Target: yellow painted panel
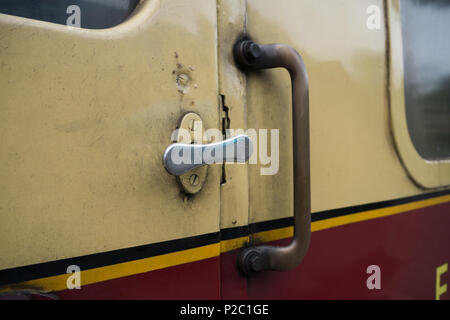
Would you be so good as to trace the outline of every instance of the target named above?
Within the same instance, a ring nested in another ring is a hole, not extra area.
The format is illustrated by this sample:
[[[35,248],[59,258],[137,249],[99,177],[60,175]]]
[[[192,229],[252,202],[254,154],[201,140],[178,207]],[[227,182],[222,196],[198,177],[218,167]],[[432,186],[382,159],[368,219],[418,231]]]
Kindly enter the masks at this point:
[[[211,167],[202,193],[188,199],[182,195],[174,177],[168,174],[162,164],[162,154],[171,141],[171,134],[182,114],[192,110],[201,116],[206,128],[219,128],[217,61],[216,5],[214,1],[199,0],[194,7],[188,0],[147,0],[133,17],[119,26],[104,30],[69,29],[65,26],[0,14],[0,97],[0,228],[0,269],[50,261],[219,231],[220,166]],[[188,87],[183,94],[177,87],[177,78],[181,73],[188,77]]]
[[[250,36],[259,43],[285,43],[294,47],[303,57],[309,77],[311,164],[311,205],[314,212],[410,196],[423,192],[411,180],[397,155],[390,129],[387,91],[386,40],[383,1],[356,0],[342,1],[248,0],[247,5],[248,16],[247,29]],[[293,212],[292,167],[292,128],[290,80],[286,70],[266,70],[248,75],[247,84],[248,126],[254,128],[280,129],[280,162],[278,175],[261,177],[258,166],[249,166],[249,194],[250,222],[255,222],[292,216]],[[370,5],[377,5],[381,11],[380,30],[372,30],[366,27],[368,16],[366,10]]]

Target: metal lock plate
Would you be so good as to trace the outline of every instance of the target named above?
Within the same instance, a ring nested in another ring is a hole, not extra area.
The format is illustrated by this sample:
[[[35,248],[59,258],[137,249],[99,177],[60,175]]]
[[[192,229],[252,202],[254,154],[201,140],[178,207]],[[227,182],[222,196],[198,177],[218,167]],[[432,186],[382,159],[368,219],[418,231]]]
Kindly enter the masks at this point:
[[[185,129],[183,130],[176,130],[172,138],[172,143],[200,144],[204,144],[208,142],[205,139],[203,123],[199,115],[190,111],[180,119],[177,129]],[[206,180],[208,170],[208,166],[203,166],[194,169],[182,175],[177,176],[177,180],[184,192],[191,195],[198,193],[202,188]],[[188,137],[185,133],[189,131],[190,137]],[[186,139],[190,139],[189,141],[185,141]]]

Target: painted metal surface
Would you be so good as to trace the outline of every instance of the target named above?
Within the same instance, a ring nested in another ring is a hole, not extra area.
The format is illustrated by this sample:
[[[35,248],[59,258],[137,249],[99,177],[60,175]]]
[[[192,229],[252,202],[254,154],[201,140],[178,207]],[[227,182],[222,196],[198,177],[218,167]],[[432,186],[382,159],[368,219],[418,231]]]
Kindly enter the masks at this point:
[[[195,262],[176,266],[160,270],[143,273],[133,276],[116,279],[85,286],[82,290],[66,290],[56,293],[62,299],[157,299],[161,300],[180,299],[188,300],[197,299],[207,300],[214,299],[220,299],[219,259],[217,257]]]
[[[312,233],[311,247],[303,262],[296,270],[285,273],[270,273],[258,274],[247,281],[248,298],[253,299],[424,299],[435,300],[436,268],[450,260],[450,236],[448,232],[450,205],[446,203],[438,206],[416,210],[402,214],[348,225]],[[366,268],[371,265],[379,265],[381,272],[381,290],[370,290],[367,286],[368,273]],[[450,278],[447,272],[441,278],[442,284],[449,283]],[[450,299],[450,293],[446,292],[440,299]],[[281,246],[287,240],[276,243]]]
[[[367,16],[366,8],[373,4],[383,10],[383,1],[349,1],[344,4],[337,1],[322,1],[319,6],[317,1],[276,1],[247,1],[247,33],[256,41],[263,43],[290,43],[302,56],[308,71],[310,90],[311,185],[311,203],[313,215],[318,211],[390,199],[417,194],[422,192],[409,178],[396,153],[391,133],[386,82],[386,31],[382,15],[380,30],[371,30],[366,27]],[[289,76],[280,70],[266,70],[257,75],[251,74],[247,75],[247,116],[248,126],[254,128],[280,128],[280,145],[279,149],[280,159],[278,174],[271,176],[260,176],[259,165],[249,167],[249,221],[254,222],[289,216],[293,211],[292,202],[292,133],[290,105],[290,87]]]
[[[202,192],[192,198],[186,197],[180,190],[175,178],[166,172],[162,164],[162,154],[171,141],[171,136],[181,115],[189,111],[198,112],[207,128],[218,128],[219,122],[217,59],[216,4],[206,0],[193,7],[190,1],[152,1],[146,2],[132,18],[117,27],[103,30],[80,29],[0,14],[0,94],[1,98],[0,153],[0,269],[4,269],[218,231],[219,225],[221,167],[211,167]],[[181,93],[176,83],[180,74],[189,77],[185,88]]]
[[[218,71],[219,90],[221,106],[222,129],[234,130],[235,134],[243,133],[248,128],[247,119],[246,86],[246,76],[236,67],[231,49],[236,41],[246,29],[246,0],[217,0],[218,61]],[[248,224],[249,205],[248,198],[249,194],[248,175],[248,166],[225,164],[223,167],[223,172],[220,190],[221,203],[220,210],[220,228],[223,229],[232,227],[245,226]]]
[[[0,274],[14,274],[18,283],[55,291],[63,298],[415,298],[433,299],[437,266],[448,261],[448,219],[450,210],[447,199],[435,204],[429,199],[415,209],[406,204],[401,215],[396,207],[338,216],[340,209],[426,193],[411,178],[418,169],[426,187],[444,186],[450,175],[440,166],[412,169],[402,148],[409,137],[396,125],[401,122],[403,73],[398,67],[398,51],[387,45],[399,43],[397,2],[368,1],[265,1],[199,1],[196,6],[185,0],[147,0],[131,19],[116,27],[100,31],[67,28],[63,26],[0,14],[0,96],[0,137],[0,252]],[[310,82],[312,240],[310,251],[301,265],[289,273],[268,272],[248,279],[239,274],[235,261],[240,248],[251,242],[287,243],[293,232],[288,222],[293,212],[291,99],[288,74],[268,69],[256,75],[243,73],[234,66],[231,47],[243,32],[259,43],[290,43],[304,58]],[[261,165],[210,167],[203,190],[193,197],[182,195],[174,177],[165,172],[161,159],[179,117],[190,110],[199,114],[207,128],[280,129],[280,161],[277,175],[260,176]],[[66,262],[87,265],[82,276],[86,283],[81,290],[66,290]],[[369,291],[365,285],[367,264],[379,264],[383,271],[381,291]],[[375,31],[366,27],[368,5],[375,5],[392,15]],[[253,231],[253,225],[273,220],[284,222],[278,230]],[[177,248],[179,241],[189,243],[190,247]],[[449,283],[447,274],[442,276],[442,283]],[[39,263],[43,263],[46,271],[41,274]],[[193,238],[204,241],[193,246]]]
[[[62,290],[54,292],[55,296],[64,299],[234,299],[425,299],[430,300],[435,298],[436,284],[436,267],[449,262],[450,240],[447,228],[449,221],[450,203],[445,203],[424,207],[377,219],[368,220],[313,232],[310,250],[302,264],[295,269],[288,272],[267,271],[247,277],[243,276],[236,268],[236,260],[239,250],[224,252],[218,256],[156,270],[85,285],[79,290]],[[381,290],[370,290],[367,286],[367,267],[375,263],[381,268]],[[292,240],[288,237],[283,239],[269,242],[273,245],[284,245]],[[441,284],[448,284],[450,280],[448,273],[443,273],[439,280]],[[450,299],[450,293],[446,292],[439,298]],[[221,273],[219,279],[217,271],[220,267]],[[432,250],[438,246],[443,250]],[[430,235],[430,228],[435,231]]]

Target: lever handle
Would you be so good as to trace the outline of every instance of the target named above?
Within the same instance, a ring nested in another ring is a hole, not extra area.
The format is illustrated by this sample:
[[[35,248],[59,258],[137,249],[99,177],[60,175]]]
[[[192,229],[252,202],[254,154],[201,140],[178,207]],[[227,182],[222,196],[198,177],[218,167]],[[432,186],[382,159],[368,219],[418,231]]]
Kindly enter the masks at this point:
[[[193,169],[202,166],[216,163],[244,163],[249,159],[253,151],[252,143],[250,139],[247,135],[241,134],[229,139],[209,144],[191,144],[175,143],[166,148],[163,157],[164,166],[169,173],[173,175],[178,176],[188,172]]]

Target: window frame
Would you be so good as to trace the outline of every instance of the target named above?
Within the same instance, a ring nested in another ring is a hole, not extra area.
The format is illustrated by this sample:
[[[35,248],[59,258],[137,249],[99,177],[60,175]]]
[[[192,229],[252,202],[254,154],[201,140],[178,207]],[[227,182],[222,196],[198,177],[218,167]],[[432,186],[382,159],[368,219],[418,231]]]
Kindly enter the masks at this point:
[[[390,117],[390,123],[396,149],[399,157],[409,176],[418,186],[426,189],[430,189],[444,187],[450,185],[450,159],[436,160],[429,160],[422,158],[415,148],[409,133],[406,116],[406,109],[404,91],[404,75],[403,52],[401,23],[400,6],[400,0],[387,1],[388,45],[388,82]]]

